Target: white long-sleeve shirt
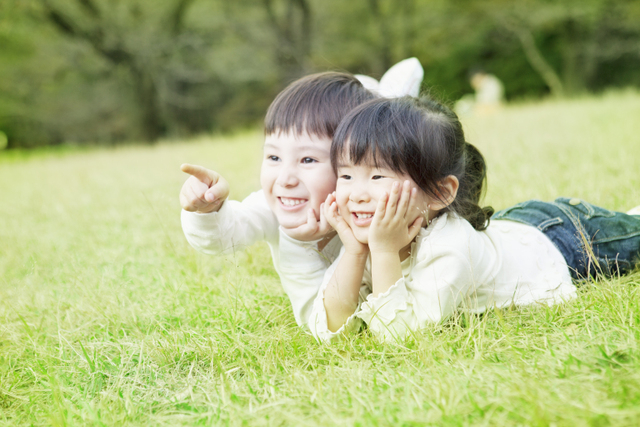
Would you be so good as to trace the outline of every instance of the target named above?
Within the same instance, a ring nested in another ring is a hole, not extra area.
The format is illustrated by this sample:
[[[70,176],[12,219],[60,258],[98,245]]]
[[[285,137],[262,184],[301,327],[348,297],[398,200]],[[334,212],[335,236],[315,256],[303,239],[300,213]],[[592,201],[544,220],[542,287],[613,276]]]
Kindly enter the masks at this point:
[[[351,332],[366,323],[370,331],[388,340],[402,339],[409,333],[446,318],[458,309],[478,313],[493,307],[519,306],[537,303],[553,304],[573,298],[577,295],[567,265],[561,253],[545,235],[534,227],[506,220],[493,220],[485,231],[477,231],[465,220],[453,214],[443,214],[421,231],[411,248],[411,255],[401,263],[403,276],[387,291],[375,297],[371,296],[372,284],[370,260],[366,265],[360,292],[360,302],[356,311],[340,329],[334,333],[328,330],[326,312],[324,305],[324,291],[344,251],[327,271],[314,303],[309,322],[310,331],[320,340],[327,341],[339,334]]]
[[[321,252],[317,250],[317,242],[303,242],[291,238],[282,231],[261,190],[251,194],[241,202],[229,200],[225,201],[218,212],[201,214],[182,210],[181,219],[183,231],[187,240],[195,249],[208,254],[231,254],[235,251],[244,249],[263,239],[269,245],[274,265],[284,289],[290,300],[296,321],[300,325],[306,327],[311,310],[312,305],[327,269],[336,258],[342,245],[337,235],[326,245]]]

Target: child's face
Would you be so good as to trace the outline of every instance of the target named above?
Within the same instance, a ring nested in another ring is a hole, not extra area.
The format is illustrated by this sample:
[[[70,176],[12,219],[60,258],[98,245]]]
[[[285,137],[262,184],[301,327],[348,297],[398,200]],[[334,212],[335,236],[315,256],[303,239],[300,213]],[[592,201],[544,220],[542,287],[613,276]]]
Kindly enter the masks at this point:
[[[320,205],[335,188],[336,178],[330,162],[330,155],[331,139],[305,134],[297,135],[292,131],[285,133],[277,133],[267,136],[265,140],[263,161],[261,169],[261,185],[268,203],[283,228],[295,228],[307,222],[308,209],[312,209],[319,220]]]
[[[340,214],[353,231],[354,236],[360,243],[368,244],[369,227],[373,219],[379,199],[385,194],[391,194],[392,184],[397,181],[402,182],[409,179],[412,188],[418,188],[417,204],[418,208],[410,213],[409,224],[420,216],[425,216],[429,198],[408,175],[400,174],[384,167],[380,168],[363,164],[357,165],[346,164],[338,167],[338,177],[336,191],[336,200]]]

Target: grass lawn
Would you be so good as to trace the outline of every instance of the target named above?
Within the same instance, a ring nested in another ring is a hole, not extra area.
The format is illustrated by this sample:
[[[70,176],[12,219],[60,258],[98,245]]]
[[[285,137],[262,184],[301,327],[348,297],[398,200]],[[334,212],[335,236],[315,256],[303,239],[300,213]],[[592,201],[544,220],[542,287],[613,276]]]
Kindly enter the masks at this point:
[[[221,172],[231,184],[233,198],[242,198],[258,187],[262,137],[257,131],[229,137],[206,138],[141,147],[39,153],[22,157],[0,152],[0,425],[251,425],[438,425],[561,426],[640,425],[640,273],[581,286],[578,299],[560,306],[494,311],[482,317],[460,316],[417,333],[417,339],[401,344],[381,344],[366,335],[329,346],[320,345],[298,329],[271,263],[267,246],[262,243],[229,257],[203,256],[188,246],[180,230],[178,195],[185,176],[178,169],[182,162],[199,163]],[[498,209],[532,198],[548,200],[565,194],[623,212],[640,203],[640,92],[618,92],[599,97],[514,105],[493,116],[463,118],[468,138],[485,154],[490,170],[486,202]]]

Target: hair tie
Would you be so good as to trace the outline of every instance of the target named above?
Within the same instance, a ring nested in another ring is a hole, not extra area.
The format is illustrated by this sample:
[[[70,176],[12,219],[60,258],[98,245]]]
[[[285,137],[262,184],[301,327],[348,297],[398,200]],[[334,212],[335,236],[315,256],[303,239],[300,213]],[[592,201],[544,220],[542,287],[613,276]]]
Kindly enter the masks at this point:
[[[400,61],[393,66],[382,76],[379,82],[375,79],[369,76],[359,74],[355,75],[365,88],[378,95],[383,97],[390,98],[400,97],[408,95],[415,97],[419,95],[421,85],[424,75],[424,71],[418,59],[414,57]]]

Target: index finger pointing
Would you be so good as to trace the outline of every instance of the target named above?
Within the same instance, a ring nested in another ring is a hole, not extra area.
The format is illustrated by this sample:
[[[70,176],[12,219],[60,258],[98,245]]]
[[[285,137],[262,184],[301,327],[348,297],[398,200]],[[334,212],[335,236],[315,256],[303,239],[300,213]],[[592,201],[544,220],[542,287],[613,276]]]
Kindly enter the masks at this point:
[[[188,164],[181,164],[181,169],[182,171],[195,177],[202,182],[210,186],[216,182],[217,182],[218,176],[216,173],[201,166]]]

